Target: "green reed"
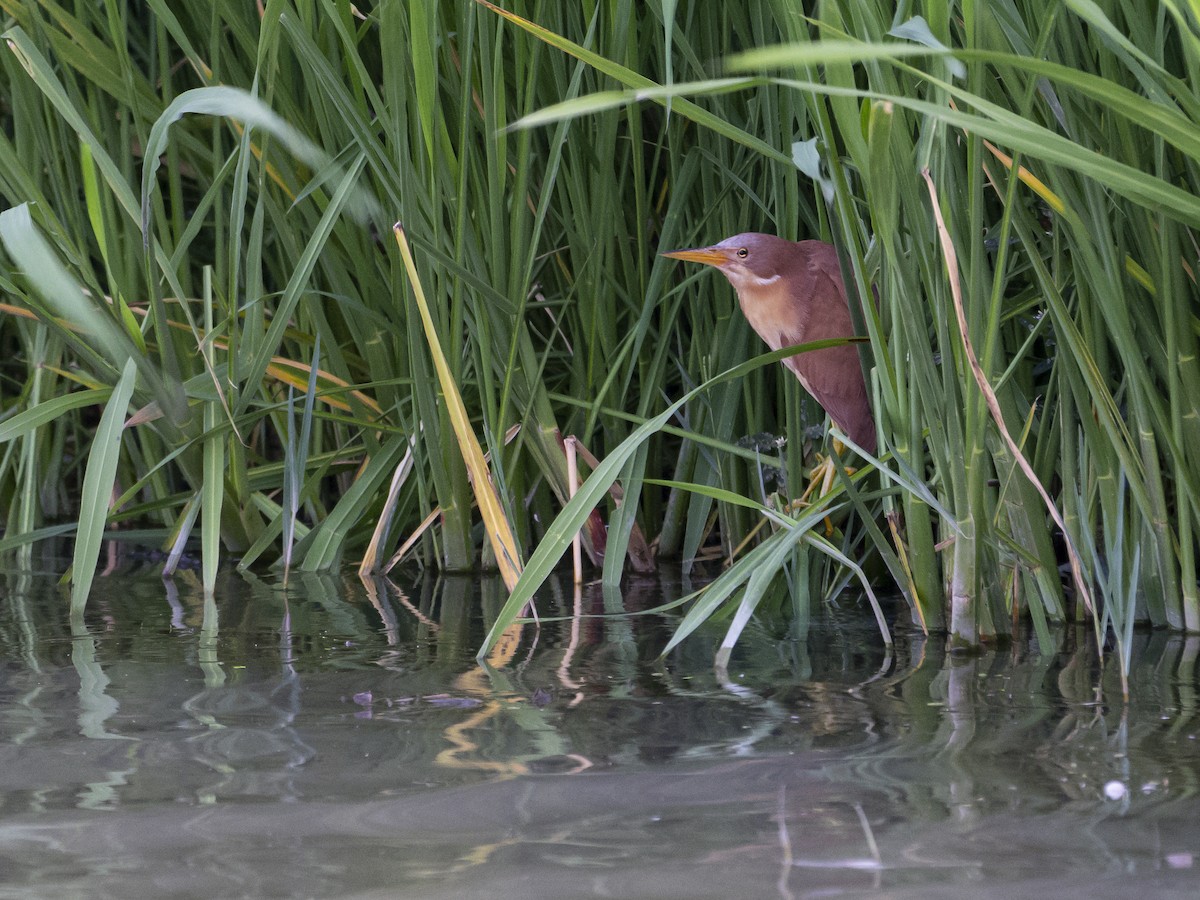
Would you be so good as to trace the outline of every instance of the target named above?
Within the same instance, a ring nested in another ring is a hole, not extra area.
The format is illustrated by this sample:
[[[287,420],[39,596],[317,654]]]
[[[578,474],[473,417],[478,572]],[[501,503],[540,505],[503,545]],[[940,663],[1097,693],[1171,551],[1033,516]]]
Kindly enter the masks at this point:
[[[109,529],[137,521],[179,548],[199,522],[207,581],[222,557],[326,570],[364,554],[383,561],[436,510],[410,558],[452,571],[494,562],[390,226],[403,223],[439,338],[528,566],[496,633],[521,611],[580,525],[605,582],[619,581],[628,546],[656,538],[657,554],[693,565],[750,553],[759,565],[732,565],[696,609],[732,617],[731,639],[762,602],[798,610],[855,582],[903,590],[916,621],[967,644],[1004,635],[1026,614],[1038,630],[1077,611],[1080,593],[1062,590],[1063,538],[999,432],[967,360],[930,198],[936,195],[956,261],[967,333],[1009,432],[1062,516],[1099,610],[1094,620],[1125,646],[1134,621],[1200,629],[1196,566],[1198,400],[1195,258],[1198,23],[1174,3],[947,4],[820,3],[809,20],[783,0],[706,6],[665,2],[513,3],[514,17],[480,2],[341,4],[332,0],[132,4],[0,0],[6,31],[0,160],[0,347],[0,493],[7,511],[1,548],[28,556],[39,538],[74,530],[87,550]],[[821,412],[762,350],[718,275],[681,271],[656,250],[710,242],[744,229],[834,241],[855,279],[882,439],[878,461],[856,460],[816,511],[787,510],[802,485]],[[571,434],[600,460],[593,479],[571,504],[561,436]],[[91,550],[76,556],[76,582],[85,594]],[[96,425],[134,416],[119,433]],[[295,406],[306,398],[299,447]]]

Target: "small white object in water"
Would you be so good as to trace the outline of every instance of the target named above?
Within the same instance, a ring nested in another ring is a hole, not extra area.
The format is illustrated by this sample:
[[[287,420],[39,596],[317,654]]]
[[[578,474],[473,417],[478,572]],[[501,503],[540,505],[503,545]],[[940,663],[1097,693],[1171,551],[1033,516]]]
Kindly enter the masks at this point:
[[[1104,787],[1104,793],[1107,799],[1112,800],[1119,800],[1125,797],[1128,792],[1126,786],[1120,781],[1113,780],[1106,783]]]

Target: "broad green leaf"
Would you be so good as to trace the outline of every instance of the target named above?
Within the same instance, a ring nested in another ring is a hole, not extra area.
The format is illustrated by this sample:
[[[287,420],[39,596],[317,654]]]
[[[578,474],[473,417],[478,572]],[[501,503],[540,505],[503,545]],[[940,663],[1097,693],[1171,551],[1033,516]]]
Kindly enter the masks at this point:
[[[277,114],[261,100],[244,90],[224,85],[191,89],[178,96],[154,123],[147,140],[146,163],[143,169],[141,196],[141,225],[145,242],[150,241],[150,197],[157,182],[156,175],[168,145],[170,126],[189,113],[227,118],[270,133],[298,159],[316,171],[338,170],[327,155],[297,129]],[[353,198],[350,208],[355,215],[366,218],[377,209],[377,204],[363,193],[355,193],[352,198],[343,196],[343,205]],[[348,171],[342,179],[342,188],[354,182],[354,177]]]
[[[46,400],[7,419],[0,423],[0,444],[28,435],[35,430],[56,420],[68,412],[103,403],[111,396],[111,389],[102,388],[74,392]]]
[[[55,312],[81,332],[80,339],[101,352],[117,372],[125,360],[138,359],[135,347],[109,314],[98,309],[59,260],[58,255],[35,226],[27,203],[0,212],[0,241],[12,259],[20,261],[23,273]],[[147,359],[141,362],[152,373],[154,368]]]
[[[71,598],[71,615],[81,615],[84,611],[94,577],[116,479],[125,415],[133,393],[137,369],[131,357],[126,363],[106,405],[90,447],[80,500],[80,512],[72,565],[73,579]]]

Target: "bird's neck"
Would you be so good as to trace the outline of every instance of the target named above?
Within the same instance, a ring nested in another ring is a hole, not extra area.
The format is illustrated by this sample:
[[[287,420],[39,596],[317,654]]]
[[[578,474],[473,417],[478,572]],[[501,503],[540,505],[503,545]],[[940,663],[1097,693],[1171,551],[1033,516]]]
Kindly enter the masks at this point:
[[[796,304],[782,279],[777,276],[773,281],[762,280],[756,285],[736,285],[740,305],[747,320],[755,331],[772,350],[803,341],[807,326],[807,315],[803,306]]]

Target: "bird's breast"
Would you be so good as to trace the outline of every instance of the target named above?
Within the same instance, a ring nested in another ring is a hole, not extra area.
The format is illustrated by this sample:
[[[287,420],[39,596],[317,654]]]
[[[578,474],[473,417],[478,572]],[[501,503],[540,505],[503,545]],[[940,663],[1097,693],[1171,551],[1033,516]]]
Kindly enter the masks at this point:
[[[743,288],[738,290],[739,304],[749,324],[772,350],[805,340],[804,335],[807,329],[807,318],[797,306],[781,279],[773,284],[762,284],[751,290]]]
[[[809,323],[805,308],[797,302],[780,279],[777,283],[755,285],[753,290],[738,289],[739,304],[748,322],[772,351],[783,347],[805,342]],[[802,363],[804,357],[796,356],[783,361],[798,379],[807,392],[815,396],[815,391]]]

